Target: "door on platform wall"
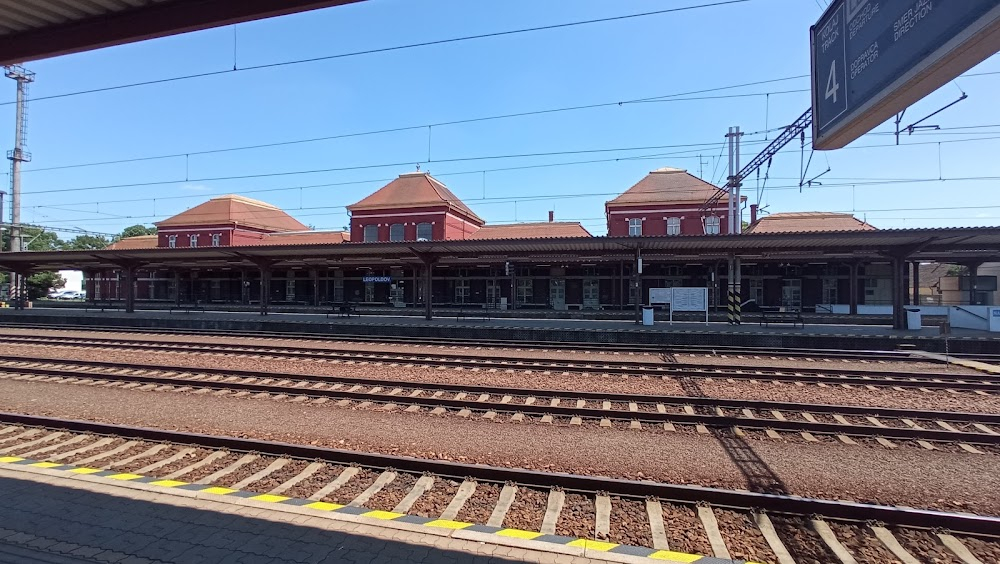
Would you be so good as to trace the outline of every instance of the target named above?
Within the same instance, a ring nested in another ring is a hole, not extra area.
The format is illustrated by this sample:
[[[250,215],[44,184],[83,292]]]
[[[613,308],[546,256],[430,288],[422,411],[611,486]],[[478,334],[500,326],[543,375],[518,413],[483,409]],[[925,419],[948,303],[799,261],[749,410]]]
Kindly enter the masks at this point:
[[[566,304],[566,282],[564,278],[554,278],[550,280],[549,291],[549,299],[551,307],[556,310],[563,310],[567,309]]]
[[[390,301],[394,307],[405,307],[405,288],[403,282],[392,283],[390,287],[389,297]]]
[[[782,282],[782,306],[786,308],[800,309],[802,302],[802,294],[801,279],[784,279]]]
[[[295,286],[295,279],[291,277],[291,273],[286,281],[284,297],[286,302],[294,302],[296,297]]]
[[[583,280],[583,309],[600,309],[600,281],[596,278],[587,278]]]
[[[516,302],[519,306],[532,303],[534,299],[533,284],[533,280],[518,278],[516,283],[517,289],[516,288],[517,298]]]
[[[486,303],[491,305],[499,303],[499,299],[501,295],[499,282],[497,279],[488,279],[486,282]]]
[[[470,281],[466,278],[461,278],[456,280],[454,285],[455,291],[455,298],[454,296],[455,303],[463,304],[470,301],[471,287]]]
[[[758,306],[765,305],[764,296],[764,287],[762,278],[751,278],[749,281],[749,290],[748,294],[743,300],[754,300],[754,303]]]
[[[822,304],[839,304],[838,278],[822,278]]]
[[[364,285],[364,301],[369,303],[374,302],[376,298],[375,293],[375,282],[365,282]]]

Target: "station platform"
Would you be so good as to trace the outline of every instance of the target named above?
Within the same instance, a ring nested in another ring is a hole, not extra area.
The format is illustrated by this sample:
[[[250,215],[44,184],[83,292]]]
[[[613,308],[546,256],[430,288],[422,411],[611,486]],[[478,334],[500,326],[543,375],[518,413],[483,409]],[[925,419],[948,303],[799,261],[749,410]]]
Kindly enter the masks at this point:
[[[935,353],[1000,354],[1000,334],[954,328],[949,335],[941,335],[937,326],[913,330],[895,330],[888,326],[833,324],[772,324],[766,327],[752,321],[736,326],[718,322],[657,322],[651,326],[636,325],[633,320],[602,320],[564,319],[459,317],[442,315],[430,320],[409,315],[396,316],[384,314],[344,317],[323,314],[272,312],[265,316],[253,312],[140,310],[133,313],[116,310],[101,311],[59,307],[55,308],[35,308],[22,310],[0,309],[0,327],[4,322],[85,327],[123,327],[192,330],[277,332],[384,337],[398,336],[449,339],[497,340],[535,344],[550,342],[685,345],[870,350],[894,350],[905,346]]]
[[[616,562],[654,562],[648,559],[625,555],[595,556],[585,547],[559,546],[559,550],[545,549],[553,544],[513,538],[502,544],[488,541],[497,536],[443,529],[436,533],[403,523],[384,525],[367,516],[339,515],[335,518],[301,507],[274,509],[275,504],[225,496],[182,496],[149,486],[84,475],[66,476],[43,467],[0,467],[0,561],[24,564],[72,564],[106,562],[126,564],[182,563],[241,564],[365,563],[504,564],[522,562],[581,564]],[[700,558],[707,563],[713,561],[735,564],[728,560]]]

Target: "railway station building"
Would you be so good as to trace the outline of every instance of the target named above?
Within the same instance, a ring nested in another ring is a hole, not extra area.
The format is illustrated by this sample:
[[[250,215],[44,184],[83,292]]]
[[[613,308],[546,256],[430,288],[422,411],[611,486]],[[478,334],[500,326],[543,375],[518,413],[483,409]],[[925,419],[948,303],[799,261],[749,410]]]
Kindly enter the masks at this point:
[[[892,313],[919,299],[921,263],[938,262],[963,265],[973,276],[980,263],[995,261],[1000,253],[1000,231],[978,228],[880,230],[847,214],[819,212],[774,214],[758,218],[752,205],[749,223],[740,235],[725,232],[727,202],[716,187],[680,169],[664,168],[653,171],[605,205],[608,236],[593,236],[580,223],[555,221],[490,226],[428,172],[405,173],[350,207],[350,231],[314,231],[274,205],[236,195],[219,196],[156,224],[157,235],[121,239],[105,250],[7,254],[0,265],[22,273],[59,267],[83,269],[87,296],[92,301],[123,300],[128,308],[197,304],[207,307],[327,307],[333,303],[374,308],[421,308],[429,317],[433,308],[488,308],[548,311],[590,311],[592,316],[631,311],[648,300],[650,288],[707,287],[713,308],[725,303],[728,259],[738,256],[742,262],[740,292],[748,310],[759,304],[810,312],[856,314],[878,307]],[[969,290],[969,303],[981,296]]]

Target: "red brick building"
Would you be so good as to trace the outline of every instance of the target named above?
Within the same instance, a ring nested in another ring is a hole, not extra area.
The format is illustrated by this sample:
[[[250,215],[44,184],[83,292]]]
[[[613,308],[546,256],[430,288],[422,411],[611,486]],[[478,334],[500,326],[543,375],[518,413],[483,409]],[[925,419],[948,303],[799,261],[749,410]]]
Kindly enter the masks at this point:
[[[605,204],[609,237],[640,236],[727,234],[728,196],[724,196],[717,202],[706,209],[701,209],[718,191],[717,187],[694,176],[682,169],[665,167],[655,170],[619,196]]]
[[[163,221],[155,223],[158,231],[155,246],[168,248],[210,246],[236,246],[257,244],[270,233],[310,231],[308,227],[273,205],[236,195],[226,195],[215,198]]]
[[[443,184],[428,173],[418,171],[401,175],[396,179],[367,197],[347,208],[351,215],[351,240],[364,242],[387,241],[409,241],[466,239],[484,226],[485,222],[458,198]]]

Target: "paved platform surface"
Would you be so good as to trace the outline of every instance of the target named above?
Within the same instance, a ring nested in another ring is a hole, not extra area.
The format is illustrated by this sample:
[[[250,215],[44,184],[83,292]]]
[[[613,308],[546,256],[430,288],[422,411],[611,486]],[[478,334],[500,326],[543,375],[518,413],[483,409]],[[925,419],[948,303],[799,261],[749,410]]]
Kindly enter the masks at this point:
[[[0,469],[0,562],[59,564],[105,562],[128,564],[174,563],[242,564],[336,562],[365,564],[369,563],[502,564],[518,562],[540,562],[583,564],[607,562],[579,556],[549,553],[402,530],[385,529],[358,523],[346,523],[264,509],[174,496],[62,478],[41,472],[29,474]]]
[[[61,307],[47,308],[38,307],[19,311],[7,308],[0,310],[0,322],[4,315],[47,315],[99,319],[124,318],[210,320],[227,320],[257,322],[289,322],[334,325],[354,325],[361,323],[368,325],[457,327],[610,331],[670,332],[727,334],[802,335],[830,336],[915,337],[936,338],[940,337],[938,327],[925,327],[920,330],[895,330],[888,326],[835,324],[811,324],[794,328],[789,324],[777,324],[765,327],[755,322],[748,322],[738,326],[717,322],[657,322],[652,326],[637,325],[633,320],[544,319],[530,318],[458,319],[454,316],[441,315],[431,320],[413,316],[366,315],[347,318],[317,314],[273,312],[266,316],[251,312],[228,312],[214,311],[185,313],[142,309],[130,315],[121,310],[91,311]],[[1000,340],[1000,334],[956,328],[951,333],[952,338],[976,338]]]

